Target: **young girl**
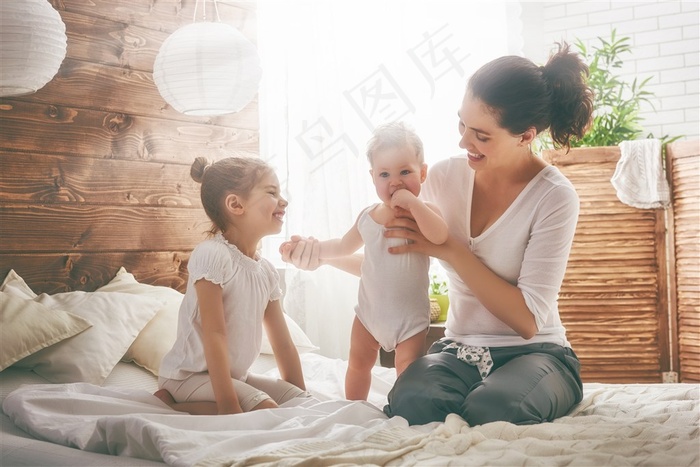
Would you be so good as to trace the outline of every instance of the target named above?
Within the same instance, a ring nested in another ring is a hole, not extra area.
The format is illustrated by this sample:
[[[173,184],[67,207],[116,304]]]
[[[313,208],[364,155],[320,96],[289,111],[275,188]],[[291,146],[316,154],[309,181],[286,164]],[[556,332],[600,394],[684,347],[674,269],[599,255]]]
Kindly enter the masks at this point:
[[[363,210],[350,230],[341,238],[320,242],[320,259],[340,258],[352,254],[364,245],[364,259],[361,268],[358,303],[351,333],[351,345],[345,384],[346,398],[353,400],[366,400],[371,382],[371,368],[375,364],[380,345],[387,351],[396,350],[395,363],[397,375],[401,374],[408,365],[424,353],[425,338],[429,324],[429,257],[421,254],[391,255],[387,249],[398,242],[384,237],[385,225],[397,215],[408,215],[415,220],[421,232],[429,239],[437,244],[444,243],[448,234],[447,227],[435,206],[424,203],[417,198],[427,173],[427,166],[424,162],[423,146],[419,137],[403,123],[397,122],[378,126],[368,144],[367,156],[371,166],[370,172],[380,202]],[[296,236],[281,246],[283,256],[296,248]]]
[[[211,164],[204,158],[198,157],[191,167],[192,178],[201,184],[201,199],[206,213],[212,222],[212,237],[199,244],[191,254],[188,264],[189,279],[186,292],[179,312],[178,333],[174,347],[164,356],[160,369],[158,397],[176,410],[197,414],[231,414],[274,407],[306,392],[299,356],[290,336],[280,304],[281,292],[278,275],[271,263],[260,256],[256,249],[263,236],[280,233],[287,202],[281,195],[277,177],[272,169],[260,159],[232,157]],[[263,324],[267,333],[283,380],[276,380],[247,372],[260,352]]]

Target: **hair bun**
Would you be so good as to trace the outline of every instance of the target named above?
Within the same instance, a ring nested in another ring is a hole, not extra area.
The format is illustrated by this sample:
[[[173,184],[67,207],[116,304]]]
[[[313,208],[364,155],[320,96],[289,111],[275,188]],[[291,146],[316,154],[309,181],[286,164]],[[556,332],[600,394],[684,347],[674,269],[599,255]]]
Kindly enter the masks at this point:
[[[202,180],[207,169],[211,166],[211,162],[207,158],[202,156],[195,157],[195,159],[191,167],[190,172],[192,179],[198,183],[202,183]]]

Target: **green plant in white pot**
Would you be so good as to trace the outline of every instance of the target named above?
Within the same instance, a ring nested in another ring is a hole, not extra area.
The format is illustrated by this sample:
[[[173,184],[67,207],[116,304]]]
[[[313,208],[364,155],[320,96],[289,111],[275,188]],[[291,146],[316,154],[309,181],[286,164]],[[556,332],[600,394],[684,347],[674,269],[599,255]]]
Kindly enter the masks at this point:
[[[449,306],[449,299],[447,294],[448,290],[447,282],[440,274],[434,273],[430,273],[430,282],[429,291],[430,299],[437,301],[440,308],[440,312],[437,319],[435,321],[441,322],[446,320]]]

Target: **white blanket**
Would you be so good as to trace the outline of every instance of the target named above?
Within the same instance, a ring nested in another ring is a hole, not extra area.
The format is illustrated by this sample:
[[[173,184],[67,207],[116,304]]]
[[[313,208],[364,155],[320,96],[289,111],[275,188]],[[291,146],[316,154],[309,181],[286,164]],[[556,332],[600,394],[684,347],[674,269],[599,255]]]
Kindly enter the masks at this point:
[[[19,427],[39,438],[85,450],[164,461],[171,465],[247,465],[268,463],[272,465],[336,465],[344,463],[378,465],[654,465],[694,466],[700,464],[699,443],[699,385],[586,385],[584,401],[568,416],[551,423],[529,426],[517,426],[503,421],[470,428],[458,415],[449,416],[446,422],[410,427],[400,416],[388,420],[379,408],[387,382],[381,378],[390,378],[384,369],[378,369],[378,382],[373,387],[372,403],[325,399],[342,384],[344,362],[316,356],[303,356],[305,374],[319,376],[320,386],[308,385],[319,397],[294,406],[230,416],[190,416],[173,412],[148,392],[129,389],[108,389],[86,384],[24,386],[10,394],[3,403],[3,409]]]

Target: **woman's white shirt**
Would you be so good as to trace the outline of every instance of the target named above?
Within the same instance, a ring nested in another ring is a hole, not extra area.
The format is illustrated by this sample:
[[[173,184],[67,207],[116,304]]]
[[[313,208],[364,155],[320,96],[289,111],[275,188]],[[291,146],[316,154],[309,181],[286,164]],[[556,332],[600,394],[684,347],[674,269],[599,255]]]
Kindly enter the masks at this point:
[[[279,276],[273,265],[261,256],[253,259],[243,254],[233,245],[229,244],[220,233],[213,238],[206,240],[198,245],[193,251],[188,262],[188,286],[179,312],[177,337],[173,348],[164,356],[159,372],[162,377],[181,380],[192,374],[207,371],[207,367],[202,340],[201,318],[194,283],[202,279],[221,285],[222,289],[231,377],[245,381],[248,370],[260,353],[262,338],[262,322],[265,310],[270,301],[280,299],[281,295]]]
[[[535,317],[538,332],[532,339],[526,340],[489,312],[477,299],[449,264],[443,261],[450,283],[449,294],[450,304],[445,335],[456,341],[469,345],[498,347],[547,342],[569,347],[558,309],[558,293],[564,276],[579,213],[579,198],[572,184],[555,166],[547,166],[534,177],[497,221],[477,237],[472,238],[470,234],[471,203],[474,184],[474,172],[469,166],[467,156],[457,156],[436,163],[430,170],[421,194],[422,198],[437,205],[449,227],[451,235],[470,247],[471,251],[492,271],[521,290],[528,307]]]

